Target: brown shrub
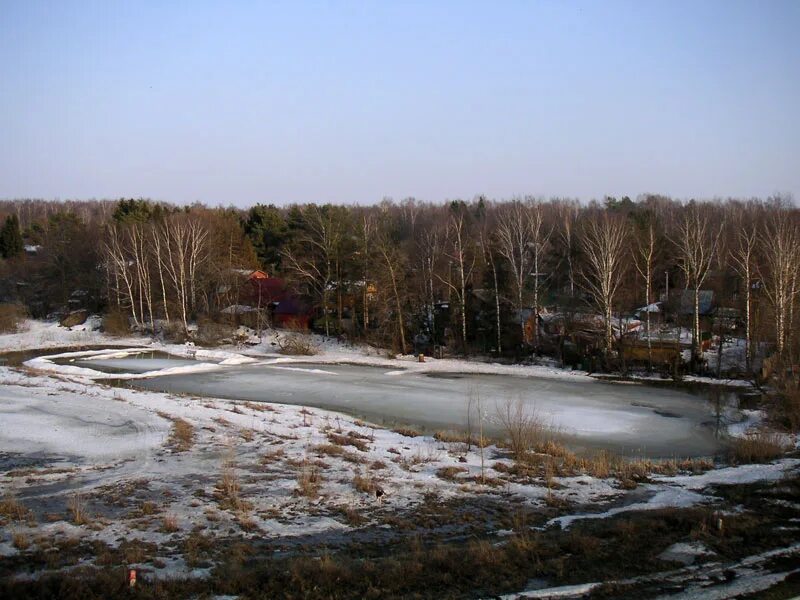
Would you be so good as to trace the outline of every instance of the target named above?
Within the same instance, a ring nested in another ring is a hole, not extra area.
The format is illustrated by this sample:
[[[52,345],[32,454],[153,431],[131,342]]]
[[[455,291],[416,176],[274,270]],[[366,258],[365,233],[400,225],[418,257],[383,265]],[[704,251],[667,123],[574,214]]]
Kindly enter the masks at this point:
[[[730,450],[730,455],[732,460],[738,463],[755,463],[768,462],[778,457],[784,453],[785,447],[783,440],[780,435],[774,433],[764,432],[751,434],[744,437],[735,439],[732,444]]]
[[[279,338],[278,343],[281,353],[287,355],[311,356],[318,354],[318,348],[311,339],[311,338],[298,332],[283,335]]]
[[[506,402],[497,408],[497,416],[508,440],[509,446],[516,460],[524,461],[535,448],[550,438],[550,432],[534,409],[528,409],[523,400],[518,398]]]
[[[233,339],[236,330],[231,326],[223,323],[218,323],[208,319],[202,319],[198,321],[198,328],[195,337],[195,341],[199,344],[205,346],[215,346]]]
[[[0,303],[0,333],[15,333],[17,332],[27,316],[27,311],[23,305],[16,303]]]
[[[115,310],[104,315],[102,321],[102,328],[103,332],[113,336],[124,336],[130,334],[130,322],[128,316],[123,311]]]

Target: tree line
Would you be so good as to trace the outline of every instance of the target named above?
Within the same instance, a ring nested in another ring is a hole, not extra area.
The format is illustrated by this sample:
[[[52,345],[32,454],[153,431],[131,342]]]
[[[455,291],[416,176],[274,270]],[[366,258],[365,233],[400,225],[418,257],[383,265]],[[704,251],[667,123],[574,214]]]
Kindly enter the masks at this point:
[[[0,257],[0,294],[4,302],[23,302],[35,317],[85,302],[91,309],[124,314],[138,330],[155,330],[162,321],[185,330],[197,319],[221,320],[224,307],[240,304],[247,295],[241,271],[258,268],[287,281],[294,294],[305,300],[315,316],[314,327],[330,336],[344,334],[407,353],[422,342],[460,354],[489,353],[519,357],[538,353],[558,355],[563,351],[542,328],[546,316],[561,315],[560,341],[569,338],[571,324],[590,314],[600,323],[594,344],[608,358],[617,352],[623,317],[661,300],[669,318],[690,330],[693,358],[700,360],[702,338],[701,297],[712,290],[718,306],[738,311],[736,335],[744,343],[748,369],[756,354],[772,353],[783,361],[798,361],[800,286],[800,211],[784,198],[680,202],[663,196],[647,195],[634,200],[626,197],[581,203],[574,200],[522,198],[499,202],[484,198],[435,204],[409,200],[364,206],[304,204],[281,207],[259,204],[248,209],[177,206],[140,199],[64,203],[32,200],[0,202]],[[641,314],[648,341],[653,337],[650,309]],[[679,311],[678,299],[689,300],[690,314]]]

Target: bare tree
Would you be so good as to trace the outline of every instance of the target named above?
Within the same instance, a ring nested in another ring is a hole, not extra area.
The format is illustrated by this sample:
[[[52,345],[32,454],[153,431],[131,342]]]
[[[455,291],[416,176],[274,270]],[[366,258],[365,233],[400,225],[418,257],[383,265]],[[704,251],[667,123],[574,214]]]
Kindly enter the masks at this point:
[[[156,235],[160,236],[160,251],[158,258],[175,294],[184,331],[188,331],[188,316],[195,306],[196,285],[199,269],[207,259],[206,243],[208,232],[199,221],[191,217],[187,219],[179,215],[166,219],[160,226]]]
[[[752,361],[751,335],[752,329],[752,282],[755,266],[754,262],[759,239],[758,234],[758,228],[755,216],[752,211],[748,213],[740,212],[737,216],[735,242],[731,250],[732,266],[740,277],[744,290],[745,324],[745,364],[747,373],[751,373]]]
[[[570,293],[570,298],[574,298],[575,292],[575,273],[573,260],[574,231],[579,211],[579,206],[573,202],[568,202],[561,205],[560,221],[561,225],[559,231],[566,253],[567,268]]]
[[[521,340],[525,343],[525,323],[522,317],[522,312],[525,306],[524,293],[533,260],[530,250],[534,239],[531,220],[528,208],[517,200],[506,210],[501,212],[498,217],[497,234],[499,252],[506,260],[511,268],[515,293],[515,304],[521,330]]]
[[[586,263],[585,268],[581,273],[583,284],[587,292],[591,294],[596,305],[603,315],[605,328],[604,341],[604,350],[607,358],[611,355],[613,347],[612,317],[615,297],[622,282],[625,266],[625,247],[628,230],[625,222],[606,213],[588,217],[584,225],[581,240],[581,245]]]
[[[708,211],[701,210],[695,203],[687,208],[678,224],[676,239],[673,240],[677,248],[680,266],[685,276],[687,287],[693,290],[693,314],[692,355],[694,364],[698,364],[701,358],[700,345],[700,291],[709,273],[720,242],[720,238],[724,227],[724,222],[721,218],[717,224],[713,224]]]
[[[398,251],[397,245],[391,238],[385,228],[379,228],[375,238],[375,245],[385,267],[391,289],[392,297],[394,305],[392,311],[395,317],[401,350],[404,354],[407,350],[403,309],[401,298],[400,279],[402,268],[403,255]]]
[[[104,248],[107,261],[114,275],[118,300],[121,296],[127,299],[127,304],[131,310],[133,320],[136,327],[140,326],[139,315],[136,310],[135,285],[135,270],[126,248],[124,230],[119,225],[113,224],[108,227]],[[124,288],[120,290],[120,281],[124,284]]]
[[[764,286],[764,291],[774,311],[776,348],[779,357],[786,358],[787,351],[791,346],[791,335],[793,327],[794,306],[800,292],[800,231],[796,222],[792,222],[788,211],[780,209],[773,213],[762,231],[761,242],[764,255],[764,269],[760,270]]]
[[[422,232],[417,241],[418,254],[423,274],[424,294],[427,316],[434,342],[437,338],[435,307],[436,299],[435,276],[442,252],[442,237],[439,230],[436,226],[430,226]]]
[[[456,214],[452,214],[448,223],[447,250],[444,255],[456,266],[458,280],[453,283],[449,278],[445,279],[438,275],[439,279],[451,289],[457,296],[460,306],[461,334],[464,353],[467,349],[466,289],[467,283],[471,279],[476,260],[468,236],[465,217],[462,210]]]
[[[646,319],[646,329],[648,353],[648,371],[652,371],[652,352],[651,319],[652,290],[653,268],[654,259],[656,251],[656,235],[654,223],[650,219],[642,235],[637,237],[634,253],[634,263],[637,270],[644,280],[645,284],[645,292],[644,296]]]
[[[483,251],[484,259],[491,269],[493,285],[493,293],[495,305],[496,350],[498,354],[502,352],[502,334],[501,319],[500,298],[496,263],[494,254],[495,250],[485,229],[482,229],[480,235],[480,245]]]

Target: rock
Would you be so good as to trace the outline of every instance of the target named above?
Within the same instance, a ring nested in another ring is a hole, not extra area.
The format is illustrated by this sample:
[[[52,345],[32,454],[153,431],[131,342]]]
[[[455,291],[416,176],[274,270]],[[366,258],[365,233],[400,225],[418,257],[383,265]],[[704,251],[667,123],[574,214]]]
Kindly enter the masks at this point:
[[[70,312],[60,319],[60,325],[64,327],[71,327],[83,324],[85,323],[88,316],[88,311],[83,309]]]

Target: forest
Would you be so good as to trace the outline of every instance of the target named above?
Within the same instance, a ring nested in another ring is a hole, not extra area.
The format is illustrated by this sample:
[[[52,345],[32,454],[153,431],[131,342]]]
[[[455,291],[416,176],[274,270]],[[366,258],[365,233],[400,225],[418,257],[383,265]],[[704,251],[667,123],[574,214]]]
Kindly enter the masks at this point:
[[[319,333],[368,342],[398,353],[419,352],[466,356],[481,355],[520,360],[539,355],[575,365],[589,355],[598,369],[626,369],[624,344],[647,346],[645,364],[653,369],[660,345],[686,343],[691,351],[687,369],[701,370],[704,340],[735,340],[744,346],[741,373],[750,374],[767,358],[788,366],[797,363],[800,347],[800,212],[787,197],[682,202],[662,196],[646,195],[633,200],[627,197],[584,203],[568,199],[459,200],[442,203],[385,200],[375,205],[257,205],[247,208],[172,205],[143,199],[72,201],[17,200],[0,202],[0,297],[5,313],[17,311],[36,318],[61,317],[75,309],[103,313],[108,331],[132,329],[179,339],[198,334],[244,323],[259,329],[273,325],[275,302],[254,292],[247,274],[257,270],[283,285],[281,294],[310,315],[307,325]]]

